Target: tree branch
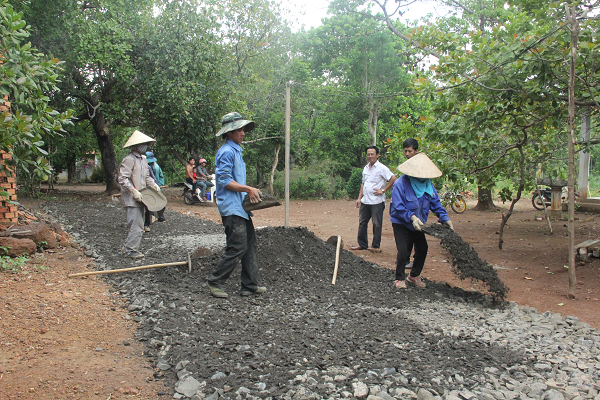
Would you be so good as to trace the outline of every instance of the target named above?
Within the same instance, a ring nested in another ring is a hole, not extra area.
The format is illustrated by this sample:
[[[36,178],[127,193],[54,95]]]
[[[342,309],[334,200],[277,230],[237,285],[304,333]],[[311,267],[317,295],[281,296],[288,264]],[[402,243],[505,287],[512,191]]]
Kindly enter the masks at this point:
[[[254,143],[265,140],[274,139],[283,139],[283,136],[275,136],[271,137],[265,137],[252,140],[248,141],[243,141],[242,144],[249,144]]]

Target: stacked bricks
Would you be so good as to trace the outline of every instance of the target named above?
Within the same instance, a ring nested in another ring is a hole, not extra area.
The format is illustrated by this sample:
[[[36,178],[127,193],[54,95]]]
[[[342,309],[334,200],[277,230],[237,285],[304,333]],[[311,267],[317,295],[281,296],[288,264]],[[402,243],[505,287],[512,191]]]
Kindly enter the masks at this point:
[[[0,172],[0,189],[8,193],[8,196],[0,196],[0,224],[5,225],[10,225],[18,222],[17,207],[16,205],[10,203],[10,201],[16,201],[17,199],[16,191],[17,183],[13,173],[12,172],[13,177],[8,176],[5,169],[5,171]],[[10,112],[10,102],[8,101],[8,97],[4,96],[4,104],[0,104],[0,113],[5,112]],[[4,165],[6,160],[12,159],[12,154],[0,151],[0,164]]]

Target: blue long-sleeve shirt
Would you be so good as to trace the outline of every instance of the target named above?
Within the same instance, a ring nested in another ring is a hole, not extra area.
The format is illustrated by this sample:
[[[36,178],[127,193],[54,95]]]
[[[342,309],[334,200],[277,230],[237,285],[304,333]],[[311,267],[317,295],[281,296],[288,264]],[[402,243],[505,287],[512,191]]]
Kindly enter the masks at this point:
[[[410,219],[415,214],[423,223],[427,222],[429,211],[431,211],[439,218],[438,222],[442,223],[449,221],[449,217],[445,209],[442,205],[437,192],[433,187],[433,197],[425,192],[421,198],[417,198],[411,185],[410,180],[407,175],[403,175],[394,182],[392,190],[392,199],[390,207],[390,218],[392,223],[402,224],[407,228],[413,231],[415,230]]]
[[[165,183],[164,175],[160,166],[155,162],[151,163],[149,163],[149,167],[150,165],[152,172],[153,170],[155,180],[158,186],[163,186]]]
[[[249,220],[249,214],[243,209],[242,204],[244,198],[247,194],[244,192],[235,192],[225,188],[230,182],[235,181],[242,185],[246,185],[246,166],[242,157],[242,148],[231,140],[227,140],[223,146],[218,150],[215,161],[216,194],[218,202],[218,210],[221,216],[227,216],[236,215]]]

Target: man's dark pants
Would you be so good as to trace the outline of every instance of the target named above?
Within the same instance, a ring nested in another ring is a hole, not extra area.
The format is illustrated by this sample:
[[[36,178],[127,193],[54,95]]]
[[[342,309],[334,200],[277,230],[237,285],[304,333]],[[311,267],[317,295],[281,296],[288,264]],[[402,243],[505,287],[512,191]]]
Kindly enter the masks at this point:
[[[383,214],[385,207],[385,201],[377,204],[371,205],[361,203],[359,211],[358,245],[364,249],[368,248],[368,223],[371,218],[373,227],[373,239],[371,248],[380,248],[382,229]]]
[[[225,229],[226,239],[226,249],[221,259],[208,279],[209,286],[214,287],[221,288],[230,275],[236,267],[239,259],[241,261],[242,266],[241,277],[241,289],[253,292],[257,290],[258,284],[258,268],[257,245],[255,230],[251,218],[247,220],[239,216],[234,215],[222,217],[222,222]]]
[[[195,182],[192,181],[194,180],[188,177],[186,178],[186,182],[192,185],[192,195],[195,195],[196,193],[197,185],[197,181]]]
[[[420,275],[423,269],[428,250],[428,246],[427,241],[423,232],[413,231],[401,224],[392,223],[397,250],[396,269],[396,280],[404,281],[406,277],[405,270],[406,264],[408,264],[413,245],[415,249],[414,263],[410,274],[412,277],[416,277]]]

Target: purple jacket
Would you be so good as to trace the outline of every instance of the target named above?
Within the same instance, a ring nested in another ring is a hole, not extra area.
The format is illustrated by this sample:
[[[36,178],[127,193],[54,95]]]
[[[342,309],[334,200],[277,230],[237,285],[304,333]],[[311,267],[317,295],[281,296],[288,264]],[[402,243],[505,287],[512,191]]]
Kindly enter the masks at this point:
[[[408,176],[403,175],[394,182],[392,190],[392,199],[390,207],[390,212],[391,222],[400,224],[413,231],[415,230],[410,219],[412,215],[416,215],[423,223],[427,222],[428,215],[430,210],[439,217],[439,222],[442,223],[449,221],[449,217],[445,209],[440,202],[439,196],[435,188],[433,188],[433,197],[426,193],[421,198],[417,198],[412,187]]]

